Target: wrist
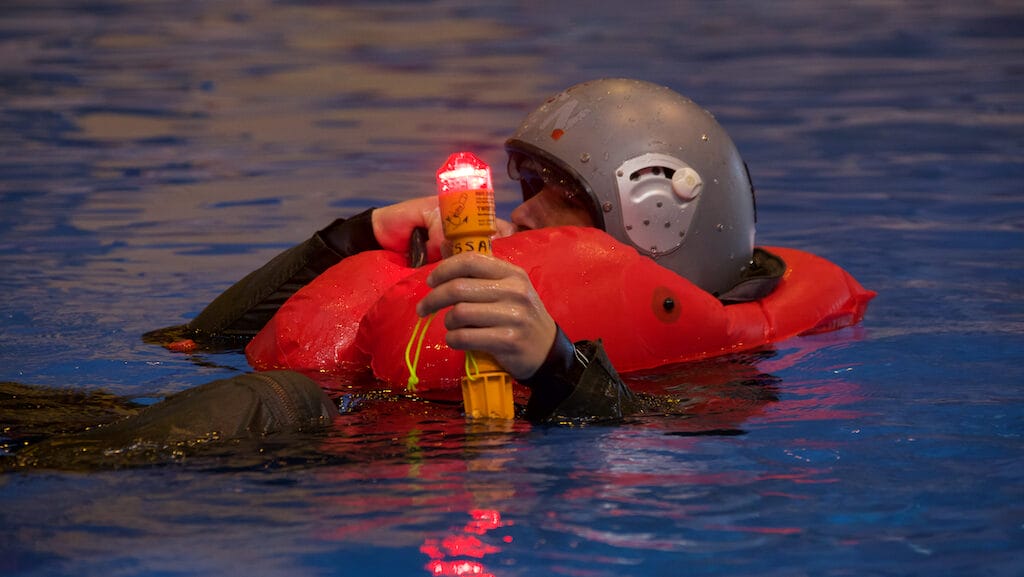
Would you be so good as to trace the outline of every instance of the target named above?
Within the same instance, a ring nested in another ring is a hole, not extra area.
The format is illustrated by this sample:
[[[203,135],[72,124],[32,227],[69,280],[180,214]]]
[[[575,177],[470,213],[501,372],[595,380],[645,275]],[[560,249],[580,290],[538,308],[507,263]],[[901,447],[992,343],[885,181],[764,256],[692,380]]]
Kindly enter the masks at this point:
[[[531,403],[538,402],[544,405],[555,406],[571,394],[580,376],[586,367],[578,355],[574,344],[556,324],[556,332],[554,340],[542,364],[527,378],[518,381],[532,390],[532,397],[541,397],[537,399],[531,399]]]
[[[354,216],[344,219],[337,219],[325,228],[320,230],[316,234],[326,246],[342,257],[370,250],[378,250],[382,248],[375,234],[372,222],[376,209],[371,208]]]

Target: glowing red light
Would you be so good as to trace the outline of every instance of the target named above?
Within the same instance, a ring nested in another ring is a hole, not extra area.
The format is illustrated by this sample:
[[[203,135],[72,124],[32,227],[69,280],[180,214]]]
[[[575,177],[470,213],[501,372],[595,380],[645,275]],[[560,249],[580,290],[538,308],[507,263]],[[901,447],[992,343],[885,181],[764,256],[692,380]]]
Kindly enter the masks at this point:
[[[447,160],[437,171],[438,190],[441,195],[452,191],[481,190],[493,190],[490,166],[471,152],[458,152],[450,155]]]

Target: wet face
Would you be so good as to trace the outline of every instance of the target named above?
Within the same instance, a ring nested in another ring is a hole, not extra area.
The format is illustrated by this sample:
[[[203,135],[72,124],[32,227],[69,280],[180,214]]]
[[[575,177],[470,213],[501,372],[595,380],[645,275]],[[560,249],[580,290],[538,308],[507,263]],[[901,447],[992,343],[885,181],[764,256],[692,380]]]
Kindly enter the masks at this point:
[[[557,226],[579,226],[594,227],[595,224],[587,206],[571,196],[569,191],[555,185],[545,185],[541,191],[525,201],[511,212],[511,220],[518,230],[526,230]]]
[[[520,182],[523,190],[524,202],[511,212],[511,221],[520,231],[557,226],[579,226],[594,227],[598,226],[593,216],[590,198],[575,181],[548,167],[522,155],[514,154],[510,157],[509,168],[509,176]]]

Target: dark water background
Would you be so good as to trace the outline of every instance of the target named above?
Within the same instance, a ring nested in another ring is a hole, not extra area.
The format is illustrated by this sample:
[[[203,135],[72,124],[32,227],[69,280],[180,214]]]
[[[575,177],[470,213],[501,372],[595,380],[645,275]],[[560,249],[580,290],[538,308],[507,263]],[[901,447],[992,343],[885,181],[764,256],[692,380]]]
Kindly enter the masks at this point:
[[[1019,575],[1024,573],[1024,271],[1024,96],[1024,7],[1018,2],[753,1],[591,2],[388,2],[4,1],[0,11],[0,381],[123,395],[146,401],[248,368],[237,352],[188,357],[141,343],[141,332],[189,319],[227,285],[339,215],[433,191],[433,172],[450,151],[469,148],[500,168],[502,140],[543,97],[574,82],[602,76],[633,76],[669,85],[714,111],[749,163],[759,194],[759,242],[814,251],[844,266],[878,295],[861,327],[783,343],[763,358],[706,363],[635,378],[635,385],[668,389],[693,401],[687,415],[607,427],[556,429],[519,425],[504,433],[469,430],[455,410],[396,400],[347,415],[328,437],[283,442],[249,458],[228,454],[145,468],[91,473],[21,472],[0,475],[0,575],[426,575],[465,560],[496,576],[805,575]],[[515,206],[515,187],[499,182],[500,211]],[[499,522],[474,522],[472,510],[501,513]]]

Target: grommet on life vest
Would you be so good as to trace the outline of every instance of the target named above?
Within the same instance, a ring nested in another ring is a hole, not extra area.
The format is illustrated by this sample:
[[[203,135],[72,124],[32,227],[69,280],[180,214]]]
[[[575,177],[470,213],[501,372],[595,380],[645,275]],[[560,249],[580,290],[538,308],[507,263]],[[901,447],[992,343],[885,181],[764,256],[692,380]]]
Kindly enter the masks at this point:
[[[651,300],[651,310],[655,318],[665,323],[673,323],[677,321],[681,314],[681,307],[678,303],[679,296],[666,286],[658,286],[653,289]]]

